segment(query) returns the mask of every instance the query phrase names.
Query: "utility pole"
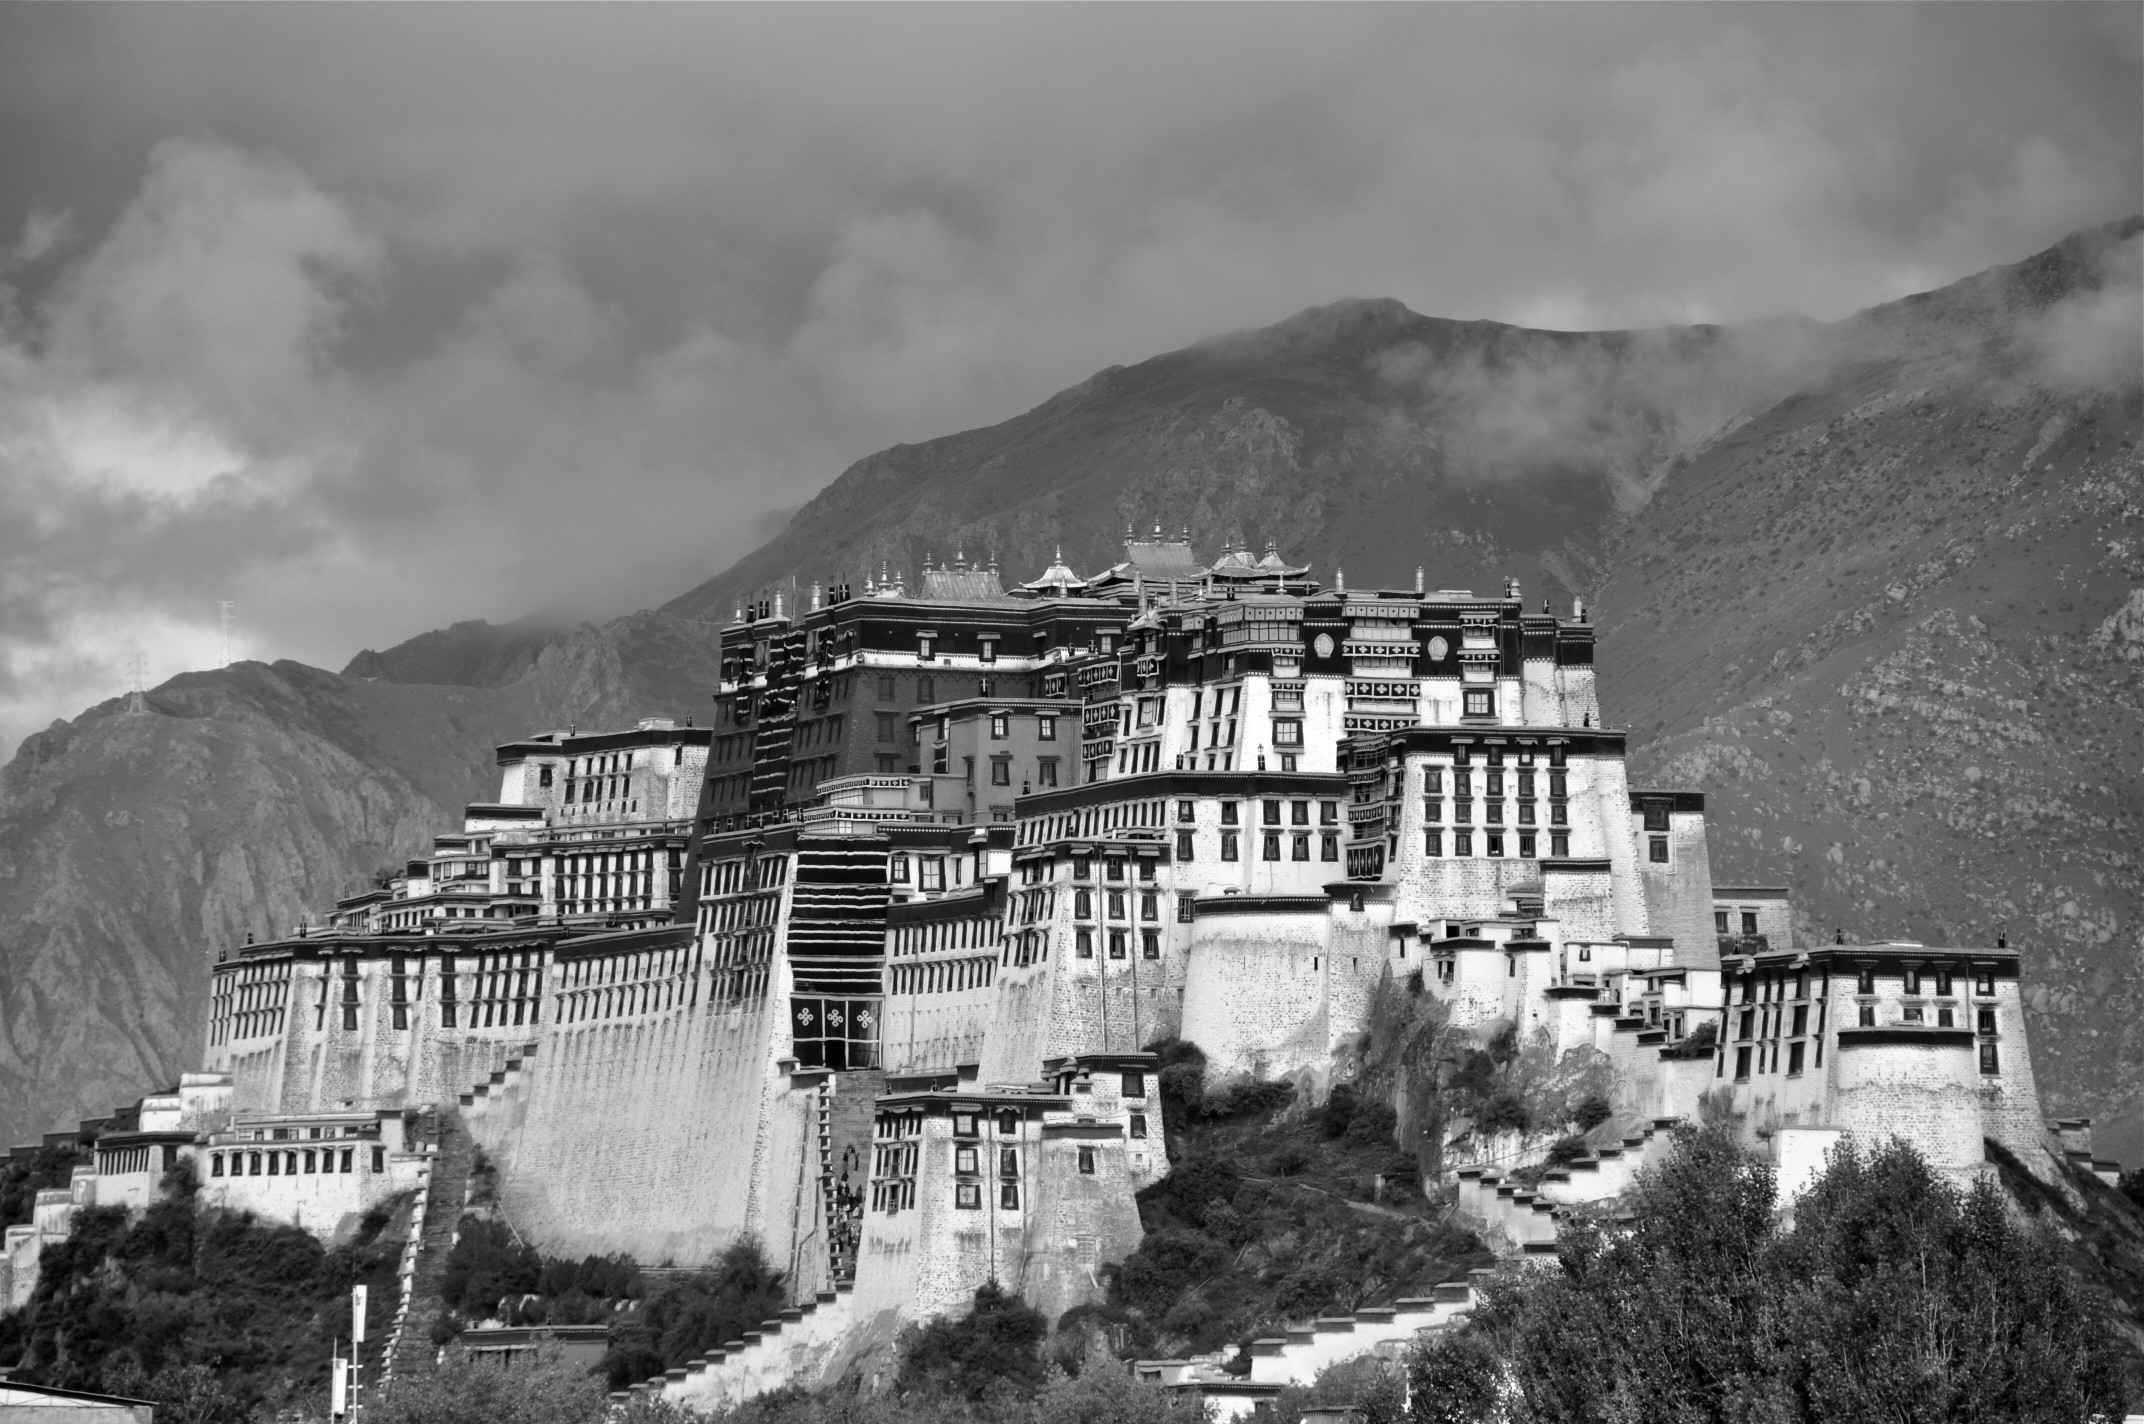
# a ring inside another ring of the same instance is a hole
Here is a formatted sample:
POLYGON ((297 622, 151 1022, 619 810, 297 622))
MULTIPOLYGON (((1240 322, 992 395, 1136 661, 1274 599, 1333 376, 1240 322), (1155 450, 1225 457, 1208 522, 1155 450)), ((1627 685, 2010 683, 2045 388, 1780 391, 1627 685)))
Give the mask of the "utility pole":
POLYGON ((348 1403, 349 1417, 353 1423, 362 1417, 360 1397, 362 1346, 365 1337, 367 1288, 363 1283, 352 1286, 352 1357, 349 1364, 350 1380, 348 1403))
POLYGON ((130 658, 130 686, 129 714, 139 715, 146 712, 144 697, 145 689, 145 658, 137 649, 130 658))
POLYGON ((219 601, 222 644, 222 667, 228 667, 232 659, 232 644, 234 600, 225 599, 219 601))

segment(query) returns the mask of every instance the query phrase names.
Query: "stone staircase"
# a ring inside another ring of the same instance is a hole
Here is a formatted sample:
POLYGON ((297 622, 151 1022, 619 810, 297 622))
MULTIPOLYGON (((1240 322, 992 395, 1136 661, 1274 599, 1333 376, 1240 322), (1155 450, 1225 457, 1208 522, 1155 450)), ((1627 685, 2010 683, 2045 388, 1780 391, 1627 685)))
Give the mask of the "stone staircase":
POLYGON ((447 1258, 455 1242, 468 1193, 474 1146, 459 1112, 451 1107, 439 1110, 437 1148, 412 1231, 414 1249, 403 1276, 404 1303, 384 1347, 385 1369, 381 1377, 383 1389, 391 1389, 395 1381, 433 1370, 438 1352, 431 1334, 444 1309, 441 1289, 447 1258))

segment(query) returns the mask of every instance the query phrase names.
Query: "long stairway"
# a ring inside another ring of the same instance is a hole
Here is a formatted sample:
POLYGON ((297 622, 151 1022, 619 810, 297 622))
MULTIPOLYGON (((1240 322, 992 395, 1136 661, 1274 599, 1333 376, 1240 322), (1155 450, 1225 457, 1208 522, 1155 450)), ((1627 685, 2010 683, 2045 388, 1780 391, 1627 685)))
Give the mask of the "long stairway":
POLYGON ((447 1259, 466 1201, 473 1151, 472 1141, 456 1107, 443 1107, 438 1114, 438 1152, 432 1166, 425 1204, 425 1216, 416 1257, 410 1303, 394 1348, 391 1372, 394 1380, 404 1380, 433 1369, 438 1351, 431 1334, 443 1310, 440 1294, 447 1259))

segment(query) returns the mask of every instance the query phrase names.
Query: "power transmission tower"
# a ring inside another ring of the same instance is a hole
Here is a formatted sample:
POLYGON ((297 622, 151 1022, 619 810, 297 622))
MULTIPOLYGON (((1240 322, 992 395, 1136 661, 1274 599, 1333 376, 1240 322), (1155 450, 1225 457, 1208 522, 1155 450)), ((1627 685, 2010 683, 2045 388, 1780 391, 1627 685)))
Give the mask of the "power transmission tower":
POLYGON ((145 689, 145 659, 142 653, 135 651, 130 659, 131 685, 129 712, 133 714, 144 714, 146 710, 144 697, 145 689))
POLYGON ((232 599, 219 600, 222 642, 222 666, 228 667, 232 659, 232 642, 234 603, 232 599))

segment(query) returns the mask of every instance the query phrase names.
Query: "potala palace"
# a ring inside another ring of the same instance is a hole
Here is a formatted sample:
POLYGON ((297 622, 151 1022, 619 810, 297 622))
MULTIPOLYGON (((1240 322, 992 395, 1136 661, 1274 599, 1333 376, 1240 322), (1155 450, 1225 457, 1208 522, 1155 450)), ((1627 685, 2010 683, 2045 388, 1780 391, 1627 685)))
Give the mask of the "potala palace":
MULTIPOLYGON (((993 1278, 1052 1316, 1100 1294, 1102 1273, 1141 1240, 1134 1193, 1170 1170, 1152 1044, 1176 1036, 1199 1045, 1213 1075, 1294 1079, 1313 1099, 1327 1091, 1381 992, 1434 994, 1457 1028, 1606 1059, 1616 1112, 1590 1157, 1521 1187, 1488 1165, 1455 1166, 1460 1207, 1508 1255, 1552 1251, 1559 1212, 1616 1194, 1705 1094, 1724 1095, 1792 1192, 1841 1136, 1904 1137, 1949 1173, 1983 1171, 1984 1143, 2090 1154, 2080 1126, 2041 1120, 2019 998, 2018 951, 1798 936, 1785 890, 1713 883, 1702 789, 1631 784, 1625 739, 1595 697, 1596 635, 1584 612, 1528 611, 1519 590, 1324 587, 1270 548, 1203 559, 1158 528, 1091 577, 1057 563, 1026 584, 965 560, 759 600, 723 629, 711 724, 540 732, 498 749, 498 793, 399 875, 272 942, 230 946, 217 963, 200 1073, 78 1132, 95 1159, 6 1238, 7 1302, 27 1300, 41 1251, 85 1204, 146 1204, 167 1166, 191 1158, 205 1198, 333 1235, 374 1201, 417 1192, 404 1295, 436 1275, 441 1214, 460 1215, 474 1145, 498 1168, 500 1208, 522 1238, 558 1256, 610 1251, 690 1266, 749 1233, 788 1277, 792 1306, 751 1336, 642 1386, 695 1408, 831 1378, 906 1322, 962 1307, 993 1278)), ((1140 1367, 1235 1414, 1346 1354, 1389 1346, 1468 1308, 1467 1281, 1425 1298, 1311 1323, 1255 1346, 1247 1375, 1182 1361, 1140 1367)), ((390 1370, 432 1352, 415 1329, 385 1345, 390 1370)))

